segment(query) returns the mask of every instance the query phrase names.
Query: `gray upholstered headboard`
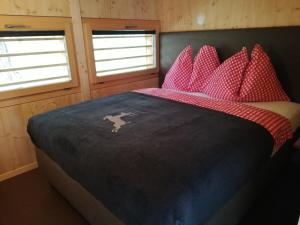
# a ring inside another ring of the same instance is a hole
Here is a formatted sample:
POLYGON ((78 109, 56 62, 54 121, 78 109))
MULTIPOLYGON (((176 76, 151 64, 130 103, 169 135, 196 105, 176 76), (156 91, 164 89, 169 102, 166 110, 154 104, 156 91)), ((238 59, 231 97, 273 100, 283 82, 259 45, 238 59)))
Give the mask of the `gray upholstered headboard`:
POLYGON ((300 102, 300 26, 294 27, 255 28, 245 29, 218 30, 183 32, 160 33, 160 82, 162 83, 166 73, 182 49, 189 44, 192 44, 194 56, 202 45, 207 44, 216 46, 219 55, 222 60, 230 56, 244 46, 248 48, 249 56, 255 43, 260 43, 264 48, 270 57, 278 75, 278 77, 287 93, 293 101, 300 102))

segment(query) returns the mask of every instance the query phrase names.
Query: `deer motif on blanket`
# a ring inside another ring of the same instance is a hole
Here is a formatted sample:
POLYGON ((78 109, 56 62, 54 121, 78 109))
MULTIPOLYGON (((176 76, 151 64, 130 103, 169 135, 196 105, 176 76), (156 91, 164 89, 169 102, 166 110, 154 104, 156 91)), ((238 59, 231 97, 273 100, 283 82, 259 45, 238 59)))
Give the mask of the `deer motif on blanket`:
POLYGON ((134 116, 135 114, 130 112, 128 113, 121 112, 119 115, 114 115, 116 116, 109 115, 104 117, 103 120, 108 120, 113 123, 113 127, 114 127, 112 130, 113 133, 117 133, 121 127, 131 122, 127 122, 121 119, 124 117, 129 116, 134 116))

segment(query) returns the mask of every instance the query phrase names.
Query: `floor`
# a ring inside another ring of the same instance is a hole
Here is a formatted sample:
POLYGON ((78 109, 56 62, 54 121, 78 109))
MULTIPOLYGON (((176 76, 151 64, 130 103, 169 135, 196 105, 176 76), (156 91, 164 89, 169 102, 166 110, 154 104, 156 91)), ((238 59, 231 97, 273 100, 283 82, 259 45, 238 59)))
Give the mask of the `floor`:
POLYGON ((239 225, 297 225, 299 220, 300 212, 300 150, 296 150, 289 165, 281 172, 273 183, 266 190, 262 195, 262 196, 257 202, 239 225))
POLYGON ((0 225, 88 225, 88 223, 63 199, 61 195, 56 192, 47 182, 39 170, 36 169, 32 171, 18 176, 0 183, 0 225))
MULTIPOLYGON (((89 225, 46 181, 38 169, 32 171, 0 183, 0 225, 89 225)), ((244 219, 239 225, 296 225, 300 214, 300 150, 295 151, 293 159, 287 168, 284 169, 266 191, 244 219)))

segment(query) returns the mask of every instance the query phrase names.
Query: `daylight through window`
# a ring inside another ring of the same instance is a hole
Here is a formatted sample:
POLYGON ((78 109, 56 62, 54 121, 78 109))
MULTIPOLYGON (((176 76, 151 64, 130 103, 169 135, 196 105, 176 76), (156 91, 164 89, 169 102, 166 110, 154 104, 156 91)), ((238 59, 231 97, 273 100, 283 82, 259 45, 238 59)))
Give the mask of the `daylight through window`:
POLYGON ((66 44, 66 40, 64 31, 20 31, 14 32, 0 31, 0 91, 6 91, 26 88, 46 85, 67 82, 71 80, 71 74, 69 66, 69 62, 66 44))
POLYGON ((93 45, 94 55, 96 67, 96 76, 100 77, 104 76, 120 74, 125 73, 146 70, 156 68, 156 51, 155 53, 156 46, 155 35, 155 31, 139 31, 135 30, 133 31, 128 30, 124 31, 93 31, 93 45))

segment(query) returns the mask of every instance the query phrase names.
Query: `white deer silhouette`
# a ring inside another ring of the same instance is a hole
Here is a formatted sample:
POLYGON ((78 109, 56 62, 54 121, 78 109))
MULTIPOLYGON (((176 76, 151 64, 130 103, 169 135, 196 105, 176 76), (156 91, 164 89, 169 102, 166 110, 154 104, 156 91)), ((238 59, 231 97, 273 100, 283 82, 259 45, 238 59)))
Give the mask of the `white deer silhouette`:
POLYGON ((131 122, 127 122, 121 119, 122 117, 129 116, 134 116, 135 114, 130 112, 128 113, 121 112, 120 114, 115 116, 109 115, 104 117, 103 120, 108 120, 113 123, 113 127, 114 127, 112 130, 113 133, 117 133, 121 127, 125 125, 126 124, 130 123, 131 122))

